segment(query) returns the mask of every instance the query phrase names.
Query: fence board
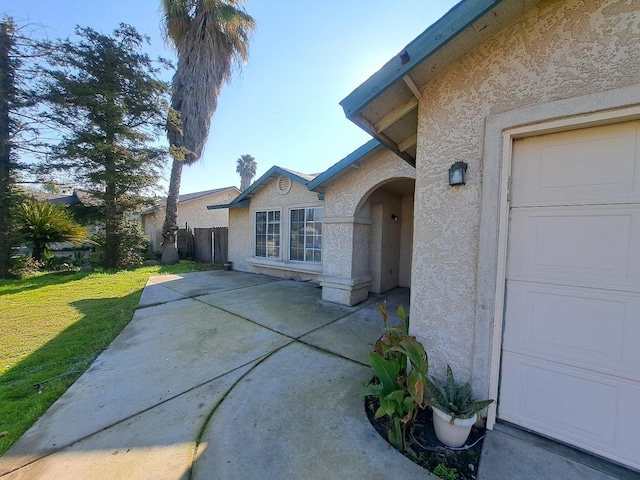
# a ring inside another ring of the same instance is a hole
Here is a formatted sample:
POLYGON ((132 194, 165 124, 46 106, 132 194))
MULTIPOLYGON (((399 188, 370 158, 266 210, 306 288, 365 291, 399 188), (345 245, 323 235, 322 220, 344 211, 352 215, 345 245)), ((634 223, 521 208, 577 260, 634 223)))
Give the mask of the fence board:
POLYGON ((191 231, 186 229, 179 229, 178 234, 177 243, 179 255, 182 258, 188 258, 193 257, 194 251, 194 240, 193 235, 191 231))
POLYGON ((219 264, 223 264, 228 262, 228 227, 219 227, 213 229, 214 245, 214 263, 219 264))
POLYGON ((213 228, 193 228, 194 236, 194 260, 201 262, 212 263, 213 259, 213 228))

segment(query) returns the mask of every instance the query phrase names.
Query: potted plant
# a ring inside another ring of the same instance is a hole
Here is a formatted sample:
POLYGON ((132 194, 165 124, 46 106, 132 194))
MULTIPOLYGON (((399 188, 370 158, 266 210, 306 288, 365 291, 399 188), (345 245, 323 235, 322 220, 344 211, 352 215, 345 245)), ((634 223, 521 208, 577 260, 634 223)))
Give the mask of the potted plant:
POLYGON ((431 396, 428 401, 433 411, 433 421, 436 437, 444 444, 450 447, 460 447, 465 443, 470 433, 471 428, 477 419, 477 413, 492 403, 492 399, 478 401, 471 398, 471 388, 469 383, 462 385, 456 384, 451 368, 447 364, 447 378, 444 384, 434 378, 426 379, 427 387, 431 396))

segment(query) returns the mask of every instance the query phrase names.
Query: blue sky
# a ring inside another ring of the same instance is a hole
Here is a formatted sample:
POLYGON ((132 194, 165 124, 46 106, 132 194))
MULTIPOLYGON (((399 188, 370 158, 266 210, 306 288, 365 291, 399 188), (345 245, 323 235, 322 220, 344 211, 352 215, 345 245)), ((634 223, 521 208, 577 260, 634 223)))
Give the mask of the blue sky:
MULTIPOLYGON (((204 154, 200 162, 183 170, 181 194, 239 184, 240 180, 235 171, 235 161, 242 154, 253 154, 258 164, 257 178, 274 165, 309 173, 320 173, 371 138, 345 118, 339 102, 431 24, 447 12, 458 0, 327 0, 320 2, 305 0, 253 0, 246 3, 246 11, 256 19, 258 26, 251 43, 249 62, 222 91, 204 154)), ((175 59, 173 51, 163 43, 160 26, 159 0, 0 0, 0 14, 12 15, 19 25, 26 22, 42 25, 50 38, 72 36, 75 25, 88 26, 106 33, 112 32, 121 22, 130 24, 152 39, 147 54, 175 59)))

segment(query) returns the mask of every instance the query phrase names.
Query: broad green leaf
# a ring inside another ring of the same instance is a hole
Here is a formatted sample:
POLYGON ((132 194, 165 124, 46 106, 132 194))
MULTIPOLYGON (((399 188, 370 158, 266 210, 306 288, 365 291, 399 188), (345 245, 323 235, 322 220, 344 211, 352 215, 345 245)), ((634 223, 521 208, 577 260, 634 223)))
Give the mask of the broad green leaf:
POLYGON ((405 393, 404 390, 396 390, 387 395, 387 399, 397 402, 398 405, 400 405, 405 397, 405 393))
POLYGON ((426 353, 422 344, 415 339, 415 337, 407 337, 400 342, 400 343, 406 354, 412 364, 412 368, 420 370, 424 374, 426 375, 428 366, 426 353))
POLYGON ((376 375, 380 380, 383 386, 383 391, 388 392, 396 389, 397 385, 397 378, 400 368, 396 362, 384 359, 381 355, 375 352, 371 352, 370 356, 372 367, 376 375))
POLYGON ((392 419, 396 408, 395 401, 386 397, 381 396, 380 399, 380 409, 382 409, 386 415, 390 416, 392 419))

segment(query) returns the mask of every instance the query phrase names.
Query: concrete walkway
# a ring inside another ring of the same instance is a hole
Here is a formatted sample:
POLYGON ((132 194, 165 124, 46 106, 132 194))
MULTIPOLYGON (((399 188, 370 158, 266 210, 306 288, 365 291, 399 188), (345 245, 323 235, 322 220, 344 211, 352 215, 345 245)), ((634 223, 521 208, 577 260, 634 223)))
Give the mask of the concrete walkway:
MULTIPOLYGON (((358 391, 371 375, 367 356, 383 325, 375 303, 387 298, 390 313, 409 302, 407 289, 398 289, 352 308, 320 301, 320 290, 316 285, 236 272, 205 272, 151 277, 132 321, 91 367, 0 460, 1 480, 34 479, 383 479, 416 479, 435 478, 390 447, 368 423, 358 391)), ((481 460, 481 479, 536 478, 516 475, 503 451, 509 450, 509 456, 528 458, 533 448, 514 445, 510 435, 496 431, 487 436, 488 461, 481 460)), ((574 477, 541 475, 537 478, 615 479, 580 463, 574 477)), ((535 466, 542 459, 531 456, 535 466)))

